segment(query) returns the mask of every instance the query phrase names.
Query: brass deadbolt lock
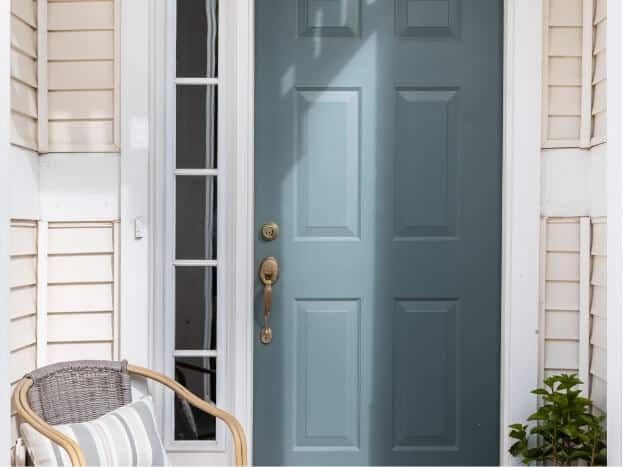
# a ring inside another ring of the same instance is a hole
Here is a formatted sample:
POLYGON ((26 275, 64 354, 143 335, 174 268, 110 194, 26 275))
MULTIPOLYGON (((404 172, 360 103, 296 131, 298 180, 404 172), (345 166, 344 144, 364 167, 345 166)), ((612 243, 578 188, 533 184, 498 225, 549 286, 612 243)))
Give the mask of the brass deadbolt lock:
POLYGON ((264 240, 268 241, 272 241, 278 238, 279 232, 279 227, 277 223, 273 222, 269 222, 263 224, 261 228, 261 235, 264 240))

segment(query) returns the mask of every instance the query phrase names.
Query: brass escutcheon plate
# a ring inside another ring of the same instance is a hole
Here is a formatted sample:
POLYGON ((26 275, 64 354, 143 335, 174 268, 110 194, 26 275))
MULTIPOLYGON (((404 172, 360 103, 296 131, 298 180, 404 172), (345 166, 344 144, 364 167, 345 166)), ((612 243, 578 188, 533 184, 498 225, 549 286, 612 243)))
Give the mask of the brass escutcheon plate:
POLYGON ((271 256, 264 258, 260 264, 259 275, 261 282, 266 286, 269 282, 272 286, 276 283, 279 277, 279 265, 275 257, 271 256))

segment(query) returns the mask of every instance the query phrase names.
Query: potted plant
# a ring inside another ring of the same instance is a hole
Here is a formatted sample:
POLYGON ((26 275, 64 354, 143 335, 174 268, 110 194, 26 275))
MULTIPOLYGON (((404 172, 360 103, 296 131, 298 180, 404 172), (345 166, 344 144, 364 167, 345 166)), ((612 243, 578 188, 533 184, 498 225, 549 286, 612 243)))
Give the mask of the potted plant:
POLYGON ((562 374, 544 379, 545 388, 536 389, 531 393, 542 397, 543 404, 537 411, 528 417, 528 422, 537 422, 532 427, 519 423, 511 425, 510 438, 514 441, 509 451, 513 456, 520 457, 524 464, 536 462, 558 466, 569 466, 581 460, 588 465, 606 465, 607 460, 606 449, 606 433, 604 429, 605 416, 593 415, 591 400, 582 396, 578 386, 583 383, 576 375, 562 374))

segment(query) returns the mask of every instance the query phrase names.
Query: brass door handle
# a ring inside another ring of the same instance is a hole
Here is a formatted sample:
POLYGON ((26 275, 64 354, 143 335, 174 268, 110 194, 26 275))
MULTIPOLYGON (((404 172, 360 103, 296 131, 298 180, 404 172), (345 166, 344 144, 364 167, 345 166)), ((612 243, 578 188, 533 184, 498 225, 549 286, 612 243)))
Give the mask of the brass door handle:
POLYGON ((263 259, 260 265, 259 274, 260 279, 264 286, 264 325, 260 333, 260 341, 264 344, 270 344, 272 340, 272 330, 270 327, 270 318, 272 302, 272 293, 273 285, 277 282, 279 275, 279 266, 276 258, 271 256, 263 259))

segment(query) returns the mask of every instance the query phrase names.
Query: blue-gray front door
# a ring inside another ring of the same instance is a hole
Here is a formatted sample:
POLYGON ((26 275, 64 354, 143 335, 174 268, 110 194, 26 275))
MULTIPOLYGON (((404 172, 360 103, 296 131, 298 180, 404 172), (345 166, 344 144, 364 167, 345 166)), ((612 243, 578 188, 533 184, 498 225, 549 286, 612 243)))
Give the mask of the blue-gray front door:
POLYGON ((280 277, 274 287, 271 320, 273 339, 268 346, 258 341, 263 319, 263 285, 257 281, 254 413, 254 459, 257 464, 287 465, 396 464, 497 464, 499 448, 500 240, 501 161, 502 0, 256 0, 256 176, 257 265, 265 256, 274 256, 280 264, 280 277), (259 227, 270 220, 280 224, 280 235, 273 241, 262 240, 259 227))

